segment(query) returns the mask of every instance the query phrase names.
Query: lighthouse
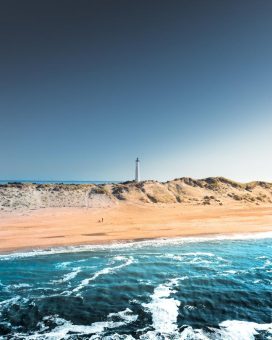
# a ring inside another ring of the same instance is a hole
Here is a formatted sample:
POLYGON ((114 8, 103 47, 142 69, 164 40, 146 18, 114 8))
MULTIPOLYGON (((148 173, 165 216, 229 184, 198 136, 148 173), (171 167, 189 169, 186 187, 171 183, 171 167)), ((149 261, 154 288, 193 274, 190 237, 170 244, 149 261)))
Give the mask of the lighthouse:
POLYGON ((136 182, 140 182, 140 162, 138 156, 136 160, 135 175, 135 180, 136 182))

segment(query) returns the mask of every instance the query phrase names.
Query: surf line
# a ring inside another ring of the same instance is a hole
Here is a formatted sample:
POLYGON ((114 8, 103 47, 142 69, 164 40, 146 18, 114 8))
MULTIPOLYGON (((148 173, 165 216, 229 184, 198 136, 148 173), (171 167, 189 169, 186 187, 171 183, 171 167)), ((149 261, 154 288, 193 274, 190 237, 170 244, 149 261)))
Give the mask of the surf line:
POLYGON ((78 292, 88 285, 91 282, 97 279, 99 276, 113 273, 122 268, 130 265, 136 261, 131 257, 117 256, 113 259, 116 261, 122 261, 126 260, 125 262, 115 266, 111 267, 107 267, 95 273, 92 277, 82 280, 78 286, 71 290, 70 294, 78 292))

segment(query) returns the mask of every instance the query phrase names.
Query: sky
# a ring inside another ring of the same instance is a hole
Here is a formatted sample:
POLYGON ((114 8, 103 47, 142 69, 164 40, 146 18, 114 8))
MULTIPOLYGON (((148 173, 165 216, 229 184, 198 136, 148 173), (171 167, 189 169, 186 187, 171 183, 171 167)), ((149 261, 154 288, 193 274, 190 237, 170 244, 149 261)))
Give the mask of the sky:
POLYGON ((142 179, 166 180, 182 177, 201 178, 215 176, 223 176, 242 182, 254 180, 272 181, 272 0, 266 0, 92 0, 3 0, 0 4, 0 179, 81 180, 133 180, 136 156, 140 158, 142 179))

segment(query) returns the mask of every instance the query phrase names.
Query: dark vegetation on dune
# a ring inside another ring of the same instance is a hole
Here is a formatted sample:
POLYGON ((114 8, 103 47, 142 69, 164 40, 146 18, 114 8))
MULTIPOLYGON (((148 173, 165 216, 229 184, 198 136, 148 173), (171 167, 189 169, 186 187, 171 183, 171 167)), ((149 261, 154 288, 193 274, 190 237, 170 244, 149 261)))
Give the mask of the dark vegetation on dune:
POLYGON ((240 183, 221 177, 211 177, 198 180, 186 177, 164 182, 160 182, 152 180, 137 183, 133 181, 128 181, 116 184, 43 184, 12 182, 0 185, 0 211, 7 211, 35 209, 49 207, 102 207, 111 205, 120 202, 143 203, 155 204, 162 203, 166 204, 173 203, 199 205, 222 205, 230 203, 251 204, 256 205, 272 203, 272 183, 262 182, 258 181, 247 183, 240 183))

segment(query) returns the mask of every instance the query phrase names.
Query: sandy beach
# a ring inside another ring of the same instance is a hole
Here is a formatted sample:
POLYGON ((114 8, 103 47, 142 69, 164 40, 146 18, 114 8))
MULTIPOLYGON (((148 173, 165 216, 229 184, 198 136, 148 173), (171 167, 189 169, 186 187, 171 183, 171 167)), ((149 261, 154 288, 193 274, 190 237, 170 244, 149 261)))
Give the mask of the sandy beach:
POLYGON ((121 203, 107 208, 49 208, 41 209, 22 214, 0 214, 0 251, 4 252, 61 246, 88 244, 97 244, 121 241, 179 237, 239 233, 265 232, 272 231, 272 206, 255 206, 198 206, 175 204, 138 204, 121 203), (104 222, 99 222, 103 218, 104 222))

